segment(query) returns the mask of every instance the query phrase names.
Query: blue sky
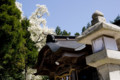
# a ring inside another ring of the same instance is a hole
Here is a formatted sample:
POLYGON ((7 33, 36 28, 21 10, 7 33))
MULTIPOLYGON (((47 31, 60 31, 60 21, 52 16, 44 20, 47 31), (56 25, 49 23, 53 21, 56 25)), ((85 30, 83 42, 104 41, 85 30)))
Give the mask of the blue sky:
POLYGON ((47 23, 47 26, 50 28, 54 28, 54 29, 58 26, 60 26, 62 30, 67 30, 67 31, 72 33, 72 35, 76 32, 82 33, 81 32, 82 28, 84 25, 85 27, 88 22, 91 22, 91 15, 97 10, 102 11, 100 12, 104 13, 105 19, 106 17, 107 22, 114 20, 119 13, 120 15, 120 8, 119 3, 120 5, 120 0, 16 0, 21 3, 22 3, 23 7, 24 15, 28 17, 33 13, 31 12, 34 12, 36 8, 36 4, 46 5, 50 14, 47 18, 46 16, 47 23))

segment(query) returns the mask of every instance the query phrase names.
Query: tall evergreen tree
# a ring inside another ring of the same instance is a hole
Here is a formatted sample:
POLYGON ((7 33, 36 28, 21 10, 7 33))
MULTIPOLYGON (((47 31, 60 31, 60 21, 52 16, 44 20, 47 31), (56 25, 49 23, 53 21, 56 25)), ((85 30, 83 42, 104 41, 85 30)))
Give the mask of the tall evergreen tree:
POLYGON ((23 37, 25 40, 26 54, 25 53, 26 57, 26 61, 28 62, 26 62, 29 67, 33 67, 36 61, 38 53, 37 49, 35 45, 35 41, 34 43, 30 38, 30 31, 29 33, 28 28, 30 25, 29 20, 26 18, 24 18, 21 22, 23 31, 24 33, 23 37))
POLYGON ((70 36, 71 34, 72 33, 65 31, 67 30, 63 30, 62 35, 66 36, 70 36))
POLYGON ((87 28, 89 28, 91 25, 89 22, 86 27, 87 28))
MULTIPOLYGON (((25 67, 25 78, 26 78, 27 71, 28 67, 31 68, 35 65, 38 54, 38 52, 34 42, 30 39, 30 31, 29 33, 28 28, 30 25, 29 20, 26 18, 24 18, 21 22, 22 28, 24 33, 23 37, 25 40, 25 44, 26 50, 24 51, 24 55, 25 65, 24 63, 25 67)), ((27 79, 25 79, 25 80, 26 80, 27 79)))
POLYGON ((23 37, 24 33, 22 28, 21 25, 20 21, 21 17, 21 13, 18 9, 15 4, 15 0, 1 0, 0 3, 0 80, 23 80, 22 75, 21 73, 24 67, 25 59, 24 61, 24 56, 26 49, 25 44, 24 46, 25 42, 25 39, 23 37))
POLYGON ((81 34, 77 32, 73 35, 78 36, 81 34))
POLYGON ((68 32, 65 30, 62 31, 60 27, 58 25, 55 30, 56 35, 60 35, 69 36, 71 35, 71 32, 68 32))
POLYGON ((56 35, 62 35, 62 32, 59 26, 57 26, 55 30, 56 35))
POLYGON ((120 16, 119 15, 114 19, 114 21, 110 23, 112 23, 116 25, 120 26, 120 16))
POLYGON ((88 24, 82 28, 82 33, 87 29, 92 26, 91 25, 90 23, 86 23, 88 24))
POLYGON ((85 25, 82 29, 82 34, 86 29, 85 25))

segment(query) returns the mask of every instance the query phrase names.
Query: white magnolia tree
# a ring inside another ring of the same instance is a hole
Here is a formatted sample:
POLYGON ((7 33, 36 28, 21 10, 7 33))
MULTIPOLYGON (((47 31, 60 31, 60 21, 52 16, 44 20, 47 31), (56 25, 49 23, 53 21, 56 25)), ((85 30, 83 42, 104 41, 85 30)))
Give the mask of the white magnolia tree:
POLYGON ((47 34, 54 34, 54 33, 53 29, 49 29, 46 25, 46 19, 42 17, 45 15, 49 15, 49 13, 47 7, 44 5, 37 5, 36 4, 37 8, 33 14, 31 16, 29 20, 30 20, 30 22, 31 26, 27 29, 29 30, 31 34, 31 39, 37 44, 35 44, 38 49, 38 51, 45 45, 46 39, 47 34))
MULTIPOLYGON (((31 26, 28 28, 28 31, 30 31, 31 35, 32 42, 33 40, 35 43, 35 45, 38 49, 39 52, 40 50, 45 44, 45 42, 47 34, 54 34, 54 30, 53 29, 49 29, 46 25, 47 22, 45 18, 42 17, 45 15, 47 15, 48 17, 49 13, 47 7, 45 5, 41 5, 37 4, 37 6, 36 4, 37 8, 30 17, 29 19, 30 21, 31 26)), ((22 8, 22 4, 18 2, 16 2, 16 3, 17 8, 21 11, 22 15, 21 13, 22 20, 24 18, 22 8)))
MULTIPOLYGON (((35 44, 35 45, 38 49, 39 52, 41 48, 45 45, 47 34, 54 34, 54 33, 53 29, 49 29, 46 25, 46 21, 47 22, 45 18, 42 17, 45 15, 49 15, 49 13, 47 7, 44 5, 37 5, 36 4, 37 8, 34 13, 30 16, 30 20, 29 18, 31 26, 28 28, 28 32, 29 30, 31 34, 31 38, 33 42, 34 40, 35 44)), ((27 73, 32 80, 41 80, 41 76, 35 76, 30 74, 33 74, 35 71, 32 69, 28 69, 28 73, 27 73)))
MULTIPOLYGON (((54 34, 54 33, 53 29, 49 29, 46 25, 46 21, 47 22, 45 18, 42 17, 45 15, 49 15, 49 13, 47 7, 44 5, 37 5, 36 4, 37 8, 33 14, 31 15, 29 21, 30 19, 30 23, 31 25, 28 29, 29 32, 30 30, 32 42, 33 40, 35 43, 35 45, 38 49, 38 51, 45 45, 46 39, 47 34, 54 34)), ((26 71, 23 71, 23 75, 24 74, 27 74, 26 79, 27 80, 42 80, 42 76, 35 76, 34 73, 36 73, 36 70, 31 68, 28 68, 27 71, 27 73, 24 72, 26 71)), ((21 13, 22 20, 24 18, 22 8, 22 4, 18 2, 16 2, 16 3, 17 8, 21 11, 22 15, 21 13)))

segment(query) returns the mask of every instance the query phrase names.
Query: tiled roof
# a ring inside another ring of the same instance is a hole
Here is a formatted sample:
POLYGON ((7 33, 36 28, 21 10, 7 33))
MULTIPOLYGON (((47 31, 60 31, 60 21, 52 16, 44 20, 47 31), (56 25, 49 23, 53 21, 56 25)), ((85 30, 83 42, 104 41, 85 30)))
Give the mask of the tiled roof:
MULTIPOLYGON (((56 52, 58 49, 60 49, 60 48, 68 48, 68 49, 72 49, 76 51, 81 50, 81 49, 85 48, 85 45, 84 44, 81 44, 76 41, 75 36, 54 36, 52 35, 52 38, 51 38, 52 40, 49 40, 49 42, 46 43, 46 44, 53 52, 56 52), (52 38, 54 38, 52 39, 52 38), (54 40, 53 40, 54 39, 54 40)), ((49 35, 50 36, 50 35, 49 35)))

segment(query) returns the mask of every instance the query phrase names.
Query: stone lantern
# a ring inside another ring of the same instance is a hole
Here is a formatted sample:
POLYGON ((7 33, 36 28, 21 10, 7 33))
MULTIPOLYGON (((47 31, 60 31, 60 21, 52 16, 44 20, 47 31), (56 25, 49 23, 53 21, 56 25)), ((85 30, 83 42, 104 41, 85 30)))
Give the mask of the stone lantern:
POLYGON ((103 35, 104 36, 97 37, 96 39, 92 40, 92 43, 93 53, 96 53, 101 51, 105 49, 114 50, 118 51, 116 50, 118 50, 116 42, 116 40, 112 37, 107 36, 103 35))
POLYGON ((117 26, 112 24, 106 23, 103 13, 102 13, 98 11, 96 11, 92 16, 92 26, 87 29, 82 35, 78 37, 78 42, 81 43, 92 45, 93 52, 94 53, 86 57, 86 63, 90 66, 97 68, 98 72, 100 76, 100 80, 120 80, 120 51, 117 50, 119 50, 116 41, 120 39, 120 27, 117 26))

